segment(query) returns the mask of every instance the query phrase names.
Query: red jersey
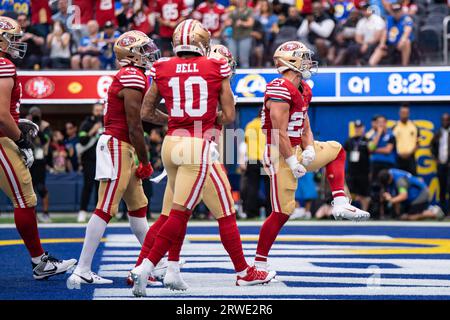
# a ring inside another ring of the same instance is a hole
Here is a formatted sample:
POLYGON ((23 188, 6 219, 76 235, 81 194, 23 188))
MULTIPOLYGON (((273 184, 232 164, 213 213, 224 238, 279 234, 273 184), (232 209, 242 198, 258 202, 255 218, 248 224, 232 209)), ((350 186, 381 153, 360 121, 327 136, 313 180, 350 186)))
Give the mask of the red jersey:
MULTIPOLYGON (((19 118, 20 114, 20 101, 22 93, 22 88, 20 83, 17 78, 16 68, 14 64, 8 59, 4 57, 0 57, 0 78, 12 78, 14 82, 12 90, 10 94, 11 95, 10 100, 10 113, 16 123, 18 123, 19 118)), ((0 129, 0 137, 4 137, 4 136, 0 129)))
POLYGON ((308 84, 304 81, 302 81, 302 92, 292 84, 289 80, 282 78, 278 78, 273 80, 266 86, 266 90, 264 98, 264 107, 261 114, 262 127, 266 134, 267 138, 267 144, 271 144, 271 133, 272 125, 270 115, 270 111, 266 106, 266 102, 269 100, 284 102, 288 103, 290 107, 289 114, 289 121, 287 131, 291 144, 293 147, 301 144, 301 137, 303 132, 304 122, 312 96, 312 91, 308 84))
POLYGON ((193 14, 193 18, 200 21, 206 29, 207 29, 213 34, 221 29, 221 25, 225 19, 225 15, 226 11, 225 7, 220 4, 214 3, 212 7, 207 3, 203 1, 197 8, 193 14))
POLYGON ((31 0, 31 21, 32 25, 41 24, 51 24, 52 22, 51 16, 52 16, 48 0, 31 0))
POLYGON ((231 70, 226 60, 219 60, 206 57, 201 56, 186 59, 178 57, 166 58, 162 58, 155 62, 149 73, 154 79, 161 95, 165 99, 165 103, 167 108, 169 117, 167 134, 181 136, 193 136, 211 139, 214 134, 215 123, 219 102, 219 94, 222 80, 231 76, 231 70))
POLYGON ((148 7, 145 6, 141 11, 134 15, 133 20, 132 29, 135 30, 140 31, 146 34, 149 34, 153 32, 154 26, 154 25, 150 23, 149 15, 152 13, 152 9, 148 7))
POLYGON ((149 87, 148 80, 142 69, 132 66, 125 66, 120 69, 115 76, 108 90, 108 98, 105 104, 104 115, 105 134, 110 135, 122 141, 130 143, 128 125, 125 110, 123 98, 119 98, 118 93, 125 88, 130 88, 138 90, 145 94, 149 87))
MULTIPOLYGON (((156 5, 156 12, 163 20, 176 21, 184 14, 186 9, 184 4, 184 0, 157 0, 156 5)), ((171 38, 175 29, 164 25, 160 24, 159 31, 159 35, 164 38, 171 38)))
POLYGON ((96 12, 95 15, 96 15, 96 19, 100 27, 103 27, 107 21, 111 21, 116 24, 115 11, 115 5, 114 0, 97 0, 96 12))
POLYGON ((80 23, 83 25, 87 24, 88 22, 94 18, 94 14, 95 2, 97 0, 73 0, 73 4, 79 7, 80 15, 80 23))

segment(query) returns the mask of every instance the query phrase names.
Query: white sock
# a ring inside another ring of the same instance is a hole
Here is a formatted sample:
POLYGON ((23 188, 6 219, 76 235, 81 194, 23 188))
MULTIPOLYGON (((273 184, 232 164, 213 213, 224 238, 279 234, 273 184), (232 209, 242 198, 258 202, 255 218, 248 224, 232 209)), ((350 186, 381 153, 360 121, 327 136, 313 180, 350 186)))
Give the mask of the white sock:
POLYGON ((179 261, 168 261, 168 269, 172 270, 170 271, 180 272, 180 270, 179 261))
POLYGON ((31 259, 34 264, 39 264, 41 262, 41 258, 45 255, 44 254, 40 254, 42 255, 36 257, 32 257, 31 259))
POLYGON ((85 238, 82 250, 78 264, 75 272, 83 273, 91 270, 92 261, 95 253, 100 243, 102 237, 107 227, 107 223, 97 215, 93 214, 90 219, 87 225, 85 238))
POLYGON ((343 196, 338 196, 333 199, 334 203, 334 205, 345 205, 349 204, 348 198, 343 196))
POLYGON ((136 237, 140 243, 142 245, 143 245, 146 235, 149 229, 148 220, 144 217, 137 217, 129 216, 129 219, 130 227, 133 233, 136 237))

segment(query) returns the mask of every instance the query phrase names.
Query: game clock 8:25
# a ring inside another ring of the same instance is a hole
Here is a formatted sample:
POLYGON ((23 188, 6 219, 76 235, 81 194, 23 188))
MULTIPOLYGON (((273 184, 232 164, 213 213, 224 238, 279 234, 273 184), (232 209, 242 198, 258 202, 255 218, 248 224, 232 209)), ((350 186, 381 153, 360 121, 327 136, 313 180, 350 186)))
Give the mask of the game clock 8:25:
POLYGON ((431 73, 410 73, 405 79, 400 73, 392 73, 388 79, 388 89, 389 93, 394 95, 403 94, 431 94, 435 92, 436 86, 434 79, 435 79, 435 74, 431 73))

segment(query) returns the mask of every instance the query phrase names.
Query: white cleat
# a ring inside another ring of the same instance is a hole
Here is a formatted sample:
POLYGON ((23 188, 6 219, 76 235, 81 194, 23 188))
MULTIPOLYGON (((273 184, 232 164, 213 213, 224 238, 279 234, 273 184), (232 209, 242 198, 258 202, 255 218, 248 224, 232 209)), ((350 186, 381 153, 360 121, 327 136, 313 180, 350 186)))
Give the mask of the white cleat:
POLYGON ((268 271, 260 269, 258 269, 254 266, 247 268, 247 274, 243 277, 242 277, 238 275, 237 277, 236 286, 250 286, 269 283, 276 276, 276 272, 274 271, 268 271))
POLYGON ((87 216, 87 212, 83 210, 81 210, 81 212, 80 210, 78 214, 77 221, 79 223, 84 223, 86 220, 87 216))
MULTIPOLYGON (((168 260, 165 258, 163 258, 155 267, 152 273, 153 277, 158 280, 162 282, 166 274, 169 264, 168 260)), ((186 262, 186 260, 184 259, 180 259, 178 263, 179 265, 180 270, 186 262)))
POLYGON ((332 203, 332 214, 336 220, 342 220, 344 219, 354 221, 364 221, 370 219, 370 213, 362 210, 350 204, 347 198, 341 197, 345 199, 336 200, 336 198, 332 203))
POLYGON ((169 289, 172 290, 186 291, 189 287, 187 283, 182 278, 179 266, 173 266, 169 265, 167 269, 167 271, 164 278, 164 286, 169 289))
POLYGON ((153 268, 153 264, 147 259, 143 259, 145 260, 138 266, 134 268, 131 272, 131 277, 133 281, 133 285, 132 292, 134 296, 139 297, 146 297, 146 288, 149 277, 153 268))
POLYGON ((68 277, 67 284, 72 288, 80 287, 78 286, 81 284, 90 284, 101 285, 112 284, 113 282, 114 281, 101 277, 92 271, 82 272, 78 272, 75 270, 69 278, 68 277))
MULTIPOLYGON (((150 286, 162 286, 162 282, 156 279, 155 277, 151 276, 148 278, 147 285, 150 286)), ((127 277, 126 282, 128 286, 132 287, 134 284, 134 282, 131 275, 131 272, 130 272, 127 277)))

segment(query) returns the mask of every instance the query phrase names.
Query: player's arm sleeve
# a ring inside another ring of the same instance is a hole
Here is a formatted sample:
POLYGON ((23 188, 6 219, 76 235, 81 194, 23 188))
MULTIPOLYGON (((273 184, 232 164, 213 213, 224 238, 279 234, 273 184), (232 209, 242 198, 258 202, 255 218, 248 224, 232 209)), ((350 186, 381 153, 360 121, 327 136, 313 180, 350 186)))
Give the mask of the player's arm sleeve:
POLYGON ((228 78, 232 75, 232 71, 230 67, 226 61, 225 60, 221 61, 223 60, 220 61, 224 63, 221 63, 220 66, 220 70, 219 68, 220 76, 223 78, 228 78))
POLYGON ((6 62, 6 64, 2 64, 0 67, 0 78, 4 78, 13 77, 15 74, 16 76, 16 70, 15 66, 11 63, 10 62, 6 62))
POLYGON ((289 90, 285 87, 269 83, 266 88, 265 96, 268 99, 279 102, 284 102, 290 104, 291 100, 291 96, 289 90))
POLYGON ((146 81, 145 76, 140 74, 125 73, 118 76, 118 79, 121 85, 125 88, 134 89, 140 91, 144 91, 146 87, 146 81))

